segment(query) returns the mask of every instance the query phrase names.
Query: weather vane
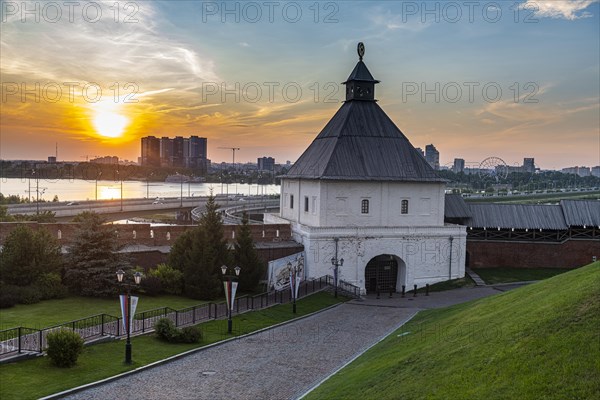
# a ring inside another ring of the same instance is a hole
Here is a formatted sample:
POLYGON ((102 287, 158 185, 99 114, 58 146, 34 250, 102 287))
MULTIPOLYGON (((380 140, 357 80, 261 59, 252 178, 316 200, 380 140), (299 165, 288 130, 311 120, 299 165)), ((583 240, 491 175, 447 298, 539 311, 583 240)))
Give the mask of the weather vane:
POLYGON ((364 42, 359 42, 357 47, 357 51, 359 56, 359 61, 362 61, 365 51, 365 47, 363 43, 364 42))

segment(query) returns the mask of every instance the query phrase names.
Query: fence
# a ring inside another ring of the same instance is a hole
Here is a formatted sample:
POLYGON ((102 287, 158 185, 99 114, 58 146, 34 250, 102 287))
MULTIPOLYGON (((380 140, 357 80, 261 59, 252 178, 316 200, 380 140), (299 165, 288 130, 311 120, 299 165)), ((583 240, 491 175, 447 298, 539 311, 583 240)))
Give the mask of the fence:
MULTIPOLYGON (((92 316, 60 324, 52 327, 41 329, 22 327, 13 328, 0 331, 0 359, 25 352, 30 353, 42 353, 47 345, 47 334, 60 329, 69 329, 79 334, 86 343, 105 337, 120 337, 126 334, 122 328, 122 318, 106 314, 99 314, 92 316)), ((135 313, 131 328, 131 334, 139 334, 153 330, 155 322, 161 318, 169 318, 178 326, 192 325, 202 321, 227 317, 227 306, 225 302, 211 302, 178 310, 166 307, 135 313)), ((266 292, 252 296, 245 295, 235 298, 233 313, 237 314, 252 310, 256 310, 266 308, 276 304, 288 303, 292 301, 290 290, 288 289, 266 292)), ((334 286, 333 276, 324 276, 319 278, 307 280, 301 283, 298 294, 299 298, 334 286)), ((340 280, 338 284, 338 291, 347 295, 357 297, 360 293, 360 288, 340 280)))

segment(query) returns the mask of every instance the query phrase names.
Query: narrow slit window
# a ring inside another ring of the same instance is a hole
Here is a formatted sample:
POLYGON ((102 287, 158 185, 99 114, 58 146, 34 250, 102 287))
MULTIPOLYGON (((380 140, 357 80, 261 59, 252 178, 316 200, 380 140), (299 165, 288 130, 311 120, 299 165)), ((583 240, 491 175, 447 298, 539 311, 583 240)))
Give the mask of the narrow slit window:
POLYGON ((309 199, 306 195, 304 198, 304 212, 309 212, 309 199))
POLYGON ((361 213, 364 214, 368 214, 369 212, 369 200, 367 199, 363 199, 361 202, 361 213))
POLYGON ((294 207, 294 196, 292 195, 290 195, 290 209, 293 209, 294 207))
POLYGON ((402 200, 401 203, 401 214, 408 214, 408 200, 402 200))

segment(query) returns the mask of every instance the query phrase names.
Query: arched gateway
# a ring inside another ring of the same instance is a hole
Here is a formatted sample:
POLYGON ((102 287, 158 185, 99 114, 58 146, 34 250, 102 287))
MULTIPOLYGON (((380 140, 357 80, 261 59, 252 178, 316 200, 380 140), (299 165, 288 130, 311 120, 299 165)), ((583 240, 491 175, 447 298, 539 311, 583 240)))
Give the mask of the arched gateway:
POLYGON ((380 255, 371 259, 367 264, 365 268, 365 287, 367 294, 379 292, 396 292, 405 282, 406 265, 403 260, 392 255, 380 255))

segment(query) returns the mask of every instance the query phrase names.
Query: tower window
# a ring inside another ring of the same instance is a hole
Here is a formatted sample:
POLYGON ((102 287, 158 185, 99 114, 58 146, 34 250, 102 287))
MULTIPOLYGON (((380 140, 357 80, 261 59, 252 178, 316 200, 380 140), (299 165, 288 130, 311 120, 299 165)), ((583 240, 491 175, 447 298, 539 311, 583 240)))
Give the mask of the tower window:
POLYGON ((309 200, 308 196, 305 196, 304 199, 304 212, 309 212, 309 200))
POLYGON ((294 207, 294 196, 292 195, 290 195, 290 209, 293 209, 294 207))
POLYGON ((408 200, 402 200, 401 203, 401 214, 408 214, 408 200))
POLYGON ((361 213, 364 214, 368 214, 369 212, 369 200, 367 199, 363 199, 361 202, 361 213))

